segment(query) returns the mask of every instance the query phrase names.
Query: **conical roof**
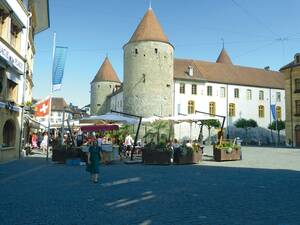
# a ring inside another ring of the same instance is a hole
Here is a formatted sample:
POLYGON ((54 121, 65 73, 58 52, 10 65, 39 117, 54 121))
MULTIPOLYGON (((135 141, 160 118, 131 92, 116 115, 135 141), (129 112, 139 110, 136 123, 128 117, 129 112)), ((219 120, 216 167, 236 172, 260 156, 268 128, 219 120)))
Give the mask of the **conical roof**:
POLYGON ((109 57, 106 57, 99 70, 93 80, 92 83, 96 82, 107 81, 111 81, 120 83, 120 81, 108 58, 109 57))
POLYGON ((137 27, 134 33, 128 43, 132 42, 141 41, 157 41, 169 43, 169 41, 165 34, 152 9, 150 7, 137 27))
POLYGON ((231 65, 233 64, 228 54, 225 49, 226 48, 223 48, 216 61, 218 63, 231 64, 231 65))

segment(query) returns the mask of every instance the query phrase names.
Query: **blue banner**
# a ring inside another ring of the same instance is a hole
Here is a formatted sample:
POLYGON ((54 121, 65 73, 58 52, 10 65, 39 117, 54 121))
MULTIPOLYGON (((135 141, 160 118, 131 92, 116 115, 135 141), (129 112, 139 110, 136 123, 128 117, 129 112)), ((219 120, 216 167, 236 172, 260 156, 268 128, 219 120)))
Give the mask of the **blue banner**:
POLYGON ((271 109, 271 111, 273 119, 274 120, 276 121, 277 119, 276 109, 275 105, 270 105, 271 109))
POLYGON ((67 53, 68 48, 66 47, 56 46, 55 50, 53 66, 52 71, 52 91, 56 91, 61 89, 62 80, 63 76, 67 53))

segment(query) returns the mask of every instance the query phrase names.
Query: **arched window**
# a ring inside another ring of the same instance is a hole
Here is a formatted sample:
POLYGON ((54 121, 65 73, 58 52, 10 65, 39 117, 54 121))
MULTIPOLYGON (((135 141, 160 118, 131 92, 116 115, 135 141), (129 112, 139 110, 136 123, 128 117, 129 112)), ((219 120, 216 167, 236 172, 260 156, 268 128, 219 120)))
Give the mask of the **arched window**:
POLYGON ((229 117, 234 117, 235 115, 235 104, 234 103, 230 103, 229 106, 229 117))
POLYGON ((195 105, 194 101, 188 101, 188 114, 192 114, 195 113, 195 105))
POLYGON ((210 102, 209 105, 209 112, 210 114, 214 114, 215 116, 216 112, 216 106, 215 102, 210 102))
POLYGON ((264 118, 264 106, 263 105, 259 105, 258 110, 259 118, 264 118))
POLYGON ((16 128, 15 123, 14 121, 10 119, 5 122, 3 129, 3 141, 4 147, 13 147, 15 145, 16 135, 16 128))
POLYGON ((276 116, 278 120, 281 120, 281 107, 280 106, 276 106, 276 116))

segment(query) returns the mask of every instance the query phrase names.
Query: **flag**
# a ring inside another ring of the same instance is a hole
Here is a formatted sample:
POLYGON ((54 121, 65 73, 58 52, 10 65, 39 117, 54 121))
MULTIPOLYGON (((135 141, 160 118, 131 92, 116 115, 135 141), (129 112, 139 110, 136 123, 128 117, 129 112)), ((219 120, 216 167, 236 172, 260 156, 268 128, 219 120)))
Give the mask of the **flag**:
POLYGON ((38 117, 44 117, 48 115, 50 110, 50 97, 47 97, 46 99, 37 103, 35 107, 35 115, 38 117))
POLYGON ((56 91, 61 89, 62 81, 64 70, 66 60, 67 52, 68 48, 66 47, 56 46, 55 51, 53 64, 52 73, 52 91, 56 91))
POLYGON ((271 111, 273 119, 274 120, 276 121, 277 119, 276 109, 274 104, 271 104, 270 107, 271 107, 271 111))

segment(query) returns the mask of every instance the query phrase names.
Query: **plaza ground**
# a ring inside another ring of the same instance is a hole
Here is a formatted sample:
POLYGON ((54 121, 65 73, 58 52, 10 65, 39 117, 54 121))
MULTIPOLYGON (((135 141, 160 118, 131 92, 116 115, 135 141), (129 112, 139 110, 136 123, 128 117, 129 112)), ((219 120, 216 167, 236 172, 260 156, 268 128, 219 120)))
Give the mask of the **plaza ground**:
POLYGON ((32 157, 7 163, 0 164, 0 223, 5 225, 58 224, 113 224, 130 225, 134 224, 151 225, 157 224, 170 225, 176 224, 235 225, 256 224, 269 225, 295 225, 300 224, 300 149, 265 148, 243 147, 243 160, 231 162, 214 162, 211 157, 212 151, 211 147, 206 147, 204 161, 198 165, 168 166, 147 166, 140 164, 126 165, 122 163, 100 167, 101 173, 101 182, 97 184, 91 183, 84 166, 68 166, 45 161, 43 157, 32 157))

